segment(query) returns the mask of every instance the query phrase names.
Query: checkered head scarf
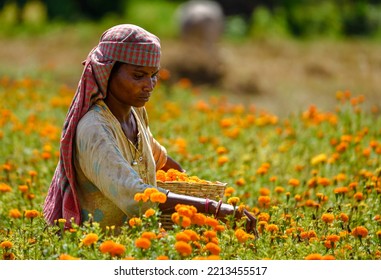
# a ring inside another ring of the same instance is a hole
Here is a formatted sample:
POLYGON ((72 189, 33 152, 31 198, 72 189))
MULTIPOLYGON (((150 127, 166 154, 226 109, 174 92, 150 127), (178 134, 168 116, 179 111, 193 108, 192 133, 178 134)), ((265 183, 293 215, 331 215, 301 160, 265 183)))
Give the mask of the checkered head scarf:
POLYGON ((49 224, 53 224, 57 220, 61 218, 66 219, 68 227, 72 218, 77 225, 81 223, 80 207, 77 196, 75 174, 73 160, 73 142, 78 122, 95 102, 106 97, 109 76, 116 61, 141 66, 156 67, 160 67, 160 41, 156 36, 137 26, 128 24, 124 24, 115 26, 104 32, 100 39, 99 43, 89 54, 84 64, 84 69, 75 95, 68 111, 64 125, 60 143, 60 160, 55 171, 44 205, 44 217, 49 224))

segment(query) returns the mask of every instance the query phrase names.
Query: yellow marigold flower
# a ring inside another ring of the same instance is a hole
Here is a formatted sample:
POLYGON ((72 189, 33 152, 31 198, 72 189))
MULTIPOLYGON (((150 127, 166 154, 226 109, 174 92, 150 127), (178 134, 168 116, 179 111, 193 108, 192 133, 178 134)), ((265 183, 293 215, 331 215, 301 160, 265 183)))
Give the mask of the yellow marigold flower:
POLYGON ((151 243, 150 239, 142 237, 143 238, 139 238, 135 240, 135 245, 137 248, 146 249, 150 248, 151 244, 151 243))
POLYGON ((74 257, 68 254, 62 254, 59 256, 59 260, 80 260, 80 258, 74 257))
POLYGON ((240 198, 238 197, 233 197, 229 198, 227 202, 232 205, 235 206, 240 202, 240 198))
POLYGON ((36 210, 25 210, 25 217, 28 218, 35 218, 39 216, 41 214, 36 210))
POLYGON ((330 213, 324 213, 321 218, 323 222, 328 223, 326 224, 331 223, 334 221, 334 215, 330 213))
POLYGON ((129 221, 129 225, 132 227, 136 226, 140 226, 142 223, 141 219, 139 218, 133 217, 135 218, 131 218, 129 221))
POLYGON ((59 220, 58 218, 58 223, 61 224, 65 224, 66 223, 66 219, 62 218, 60 218, 59 220))
POLYGON ((191 242, 191 240, 190 236, 183 232, 178 232, 180 233, 177 233, 175 237, 177 241, 183 241, 188 243, 190 240, 191 242))
POLYGON ((12 188, 8 185, 4 183, 0 183, 0 192, 6 193, 7 192, 11 192, 12 190, 12 188))
POLYGON ((16 219, 21 217, 22 216, 21 212, 17 209, 13 209, 9 210, 9 215, 11 218, 15 218, 16 219))
POLYGON ((376 232, 376 236, 380 239, 381 239, 381 230, 379 230, 376 232))
POLYGON ((86 235, 82 240, 82 242, 85 246, 89 246, 97 242, 99 238, 97 234, 94 233, 90 233, 86 235))
POLYGON ((13 247, 13 243, 9 241, 5 240, 7 241, 4 241, 0 243, 0 247, 7 250, 7 249, 11 249, 13 247))
POLYGON ((214 243, 210 242, 206 244, 205 247, 211 254, 215 255, 219 255, 221 251, 221 248, 217 245, 214 243))
POLYGON ((192 253, 192 249, 191 244, 190 246, 187 242, 181 241, 177 241, 175 244, 175 248, 178 253, 183 256, 188 256, 192 253))
POLYGON ((322 260, 322 258, 323 258, 321 254, 315 253, 313 254, 311 254, 305 257, 305 260, 322 260))
POLYGON ((236 190, 232 187, 227 187, 224 192, 224 196, 226 197, 230 197, 235 191, 236 190))
POLYGON ((150 200, 155 203, 156 202, 161 203, 165 203, 167 199, 167 198, 166 194, 159 192, 155 192, 150 195, 150 200))
POLYGON ((229 151, 228 150, 226 147, 220 146, 218 147, 217 148, 217 153, 220 154, 225 154, 229 151))
POLYGON ((316 156, 311 159, 311 165, 316 165, 321 163, 325 163, 327 160, 327 155, 325 154, 320 154, 316 156))
POLYGON ((359 226, 355 228, 352 231, 352 235, 356 237, 364 238, 368 235, 368 231, 365 227, 361 226, 359 226))
POLYGON ((153 216, 156 212, 154 209, 150 208, 146 210, 144 216, 148 218, 149 217, 153 216))
POLYGON ((274 224, 268 224, 266 227, 266 229, 268 232, 275 233, 279 230, 278 226, 274 224))

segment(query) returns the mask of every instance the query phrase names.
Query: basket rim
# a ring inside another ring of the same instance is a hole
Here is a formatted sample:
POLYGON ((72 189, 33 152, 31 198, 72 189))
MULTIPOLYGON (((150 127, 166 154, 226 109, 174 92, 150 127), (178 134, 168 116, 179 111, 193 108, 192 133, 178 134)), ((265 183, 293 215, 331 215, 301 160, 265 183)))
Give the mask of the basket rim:
POLYGON ((169 185, 180 185, 178 184, 186 185, 203 186, 219 186, 223 187, 227 186, 227 183, 225 183, 217 181, 212 182, 208 183, 195 182, 181 181, 165 181, 157 180, 157 183, 161 183, 169 185))

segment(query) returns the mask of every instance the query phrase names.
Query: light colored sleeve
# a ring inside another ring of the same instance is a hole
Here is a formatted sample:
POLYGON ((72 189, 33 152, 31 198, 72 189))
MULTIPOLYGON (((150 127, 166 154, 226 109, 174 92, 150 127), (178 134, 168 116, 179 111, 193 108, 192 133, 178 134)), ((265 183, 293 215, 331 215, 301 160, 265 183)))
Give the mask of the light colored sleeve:
MULTIPOLYGON (((146 188, 154 186, 144 184, 136 171, 131 166, 127 160, 123 157, 116 140, 110 127, 105 124, 97 122, 94 116, 92 118, 82 119, 77 128, 76 137, 76 154, 78 162, 84 174, 103 194, 123 211, 127 216, 131 217, 138 214, 139 209, 138 204, 134 199, 135 193, 143 192, 146 188)), ((143 204, 143 211, 154 205, 147 202, 143 204)))
POLYGON ((159 170, 166 164, 167 160, 167 152, 166 148, 159 143, 153 136, 150 130, 148 123, 149 123, 148 118, 148 116, 145 108, 143 107, 144 108, 139 108, 137 111, 144 124, 146 128, 146 131, 148 135, 150 144, 155 161, 156 165, 156 170, 159 170))

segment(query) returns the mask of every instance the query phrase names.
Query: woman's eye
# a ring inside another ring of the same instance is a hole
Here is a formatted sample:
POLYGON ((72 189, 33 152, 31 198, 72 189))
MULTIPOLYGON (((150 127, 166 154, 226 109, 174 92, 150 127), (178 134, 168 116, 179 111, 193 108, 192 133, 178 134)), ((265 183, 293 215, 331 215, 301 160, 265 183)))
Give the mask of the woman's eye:
POLYGON ((144 75, 142 74, 134 74, 134 78, 136 79, 140 79, 144 77, 144 75))

